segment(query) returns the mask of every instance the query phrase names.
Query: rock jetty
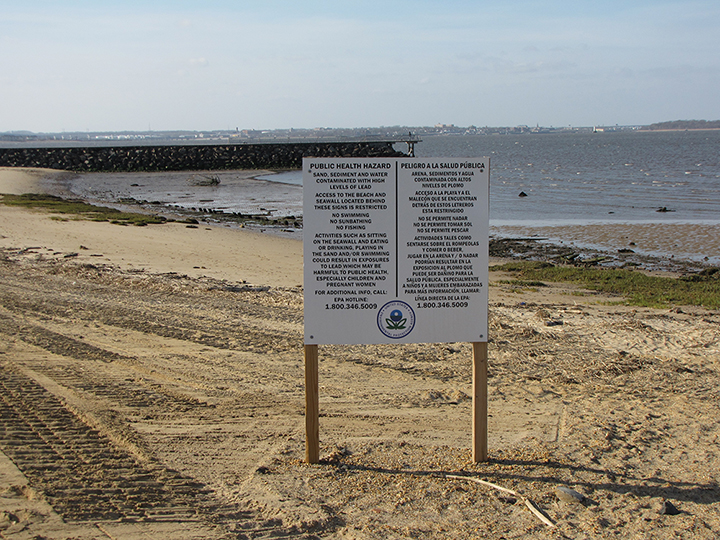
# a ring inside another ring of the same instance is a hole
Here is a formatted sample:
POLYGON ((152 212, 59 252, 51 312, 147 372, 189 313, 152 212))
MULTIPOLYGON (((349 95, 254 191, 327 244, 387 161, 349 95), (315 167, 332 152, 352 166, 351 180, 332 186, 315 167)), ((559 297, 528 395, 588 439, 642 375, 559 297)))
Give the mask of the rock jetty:
POLYGON ((259 144, 191 145, 53 147, 26 147, 0 148, 0 167, 28 167, 67 170, 79 172, 115 172, 193 170, 262 169, 301 169, 303 157, 401 157, 406 155, 393 149, 393 142, 385 141, 367 142, 330 142, 259 144))

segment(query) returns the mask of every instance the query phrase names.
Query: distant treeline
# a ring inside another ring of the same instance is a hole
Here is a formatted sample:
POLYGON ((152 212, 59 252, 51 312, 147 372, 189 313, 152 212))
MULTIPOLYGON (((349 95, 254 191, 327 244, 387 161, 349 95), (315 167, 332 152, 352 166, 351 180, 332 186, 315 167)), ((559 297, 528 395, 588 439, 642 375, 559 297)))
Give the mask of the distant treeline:
POLYGON ((644 129, 651 130, 687 130, 710 129, 720 129, 720 120, 713 121, 699 120, 677 120, 667 122, 655 123, 645 127, 644 129))

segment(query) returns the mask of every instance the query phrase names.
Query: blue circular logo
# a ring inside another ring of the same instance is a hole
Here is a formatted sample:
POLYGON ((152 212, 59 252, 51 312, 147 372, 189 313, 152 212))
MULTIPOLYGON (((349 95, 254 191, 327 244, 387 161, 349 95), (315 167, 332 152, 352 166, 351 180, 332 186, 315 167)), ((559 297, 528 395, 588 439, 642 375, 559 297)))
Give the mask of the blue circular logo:
POLYGON ((415 325, 415 314, 409 304, 399 300, 395 300, 387 303, 379 310, 377 318, 378 327, 383 334, 388 337, 394 339, 399 339, 408 335, 413 329, 415 325))

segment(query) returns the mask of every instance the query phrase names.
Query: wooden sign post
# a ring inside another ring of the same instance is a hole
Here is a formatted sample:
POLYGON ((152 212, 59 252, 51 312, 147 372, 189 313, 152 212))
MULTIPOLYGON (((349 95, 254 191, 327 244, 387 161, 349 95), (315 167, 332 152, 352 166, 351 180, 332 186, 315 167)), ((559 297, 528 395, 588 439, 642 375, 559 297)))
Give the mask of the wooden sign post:
POLYGON ((487 352, 489 159, 476 158, 304 158, 303 163, 304 208, 304 280, 307 462, 319 462, 318 344, 361 344, 473 342, 473 460, 487 460, 487 352))
POLYGON ((319 449, 320 445, 319 436, 319 388, 318 345, 305 345, 305 376, 306 398, 306 409, 305 413, 306 425, 306 462, 311 463, 319 463, 319 449))
POLYGON ((482 462, 487 461, 488 456, 487 433, 488 426, 487 419, 487 402, 488 398, 487 387, 487 342, 475 342, 473 345, 473 365, 472 384, 473 388, 472 403, 472 458, 474 462, 482 462))

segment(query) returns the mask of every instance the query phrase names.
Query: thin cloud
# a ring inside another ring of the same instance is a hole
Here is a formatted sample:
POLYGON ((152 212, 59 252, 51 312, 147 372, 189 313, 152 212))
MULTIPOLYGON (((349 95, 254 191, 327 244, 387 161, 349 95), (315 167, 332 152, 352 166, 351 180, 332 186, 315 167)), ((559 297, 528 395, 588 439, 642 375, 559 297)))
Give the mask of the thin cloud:
POLYGON ((681 113, 689 102, 708 119, 720 117, 719 101, 715 98, 720 68, 717 39, 720 28, 720 4, 715 0, 654 0, 587 2, 514 0, 478 2, 467 0, 332 1, 328 0, 243 2, 224 0, 203 3, 193 0, 103 3, 75 0, 63 2, 28 0, 4 5, 0 21, 0 130, 123 129, 141 128, 151 120, 155 129, 209 129, 227 124, 267 128, 290 127, 420 124, 426 119, 465 118, 465 124, 500 125, 535 122, 534 118, 548 118, 551 124, 613 123, 662 121, 674 109, 681 113), (131 95, 128 107, 134 116, 105 106, 106 99, 120 100, 131 95), (178 126, 177 106, 185 103, 183 121, 178 126), (664 90, 653 92, 661 78, 664 90))

